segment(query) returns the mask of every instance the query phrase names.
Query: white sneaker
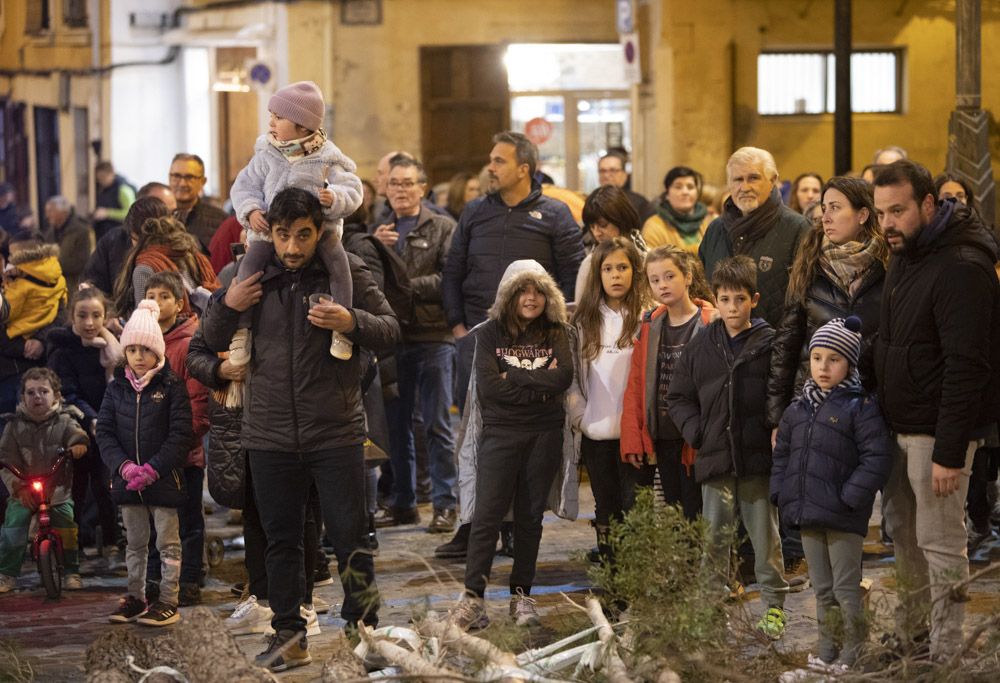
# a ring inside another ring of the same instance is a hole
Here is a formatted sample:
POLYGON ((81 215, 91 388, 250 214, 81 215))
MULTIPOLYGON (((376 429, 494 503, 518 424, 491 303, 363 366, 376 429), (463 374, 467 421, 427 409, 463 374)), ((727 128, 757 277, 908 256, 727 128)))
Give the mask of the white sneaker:
MULTIPOLYGON (((303 603, 300 608, 300 614, 306 621, 306 636, 316 636, 321 634, 317 613, 313 606, 308 604, 303 603)), ((266 636, 274 635, 274 631, 270 626, 270 622, 268 622, 268 630, 264 632, 266 636)))
POLYGON ((17 578, 12 576, 0 574, 0 593, 7 593, 17 588, 17 578))
POLYGON ((332 356, 340 360, 349 360, 353 354, 353 343, 342 335, 334 331, 332 335, 330 350, 332 356))
POLYGON ((250 330, 241 328, 236 331, 231 341, 229 349, 229 361, 232 366, 240 367, 249 364, 251 357, 251 346, 252 340, 250 330))
POLYGON ((64 577, 62 587, 66 590, 82 590, 83 588, 82 580, 80 574, 75 573, 73 574, 69 574, 64 577))
POLYGON ((114 571, 121 568, 124 563, 122 551, 115 545, 111 545, 109 546, 105 546, 102 550, 102 554, 105 566, 108 571, 114 571))
POLYGON ((273 616, 273 612, 269 607, 259 604, 256 597, 251 595, 248 599, 238 604, 232 615, 225 620, 225 626, 233 636, 266 633, 270 630, 270 622, 273 616))
POLYGON ((536 601, 523 593, 522 589, 518 588, 516 594, 510 598, 509 611, 510 618, 513 618, 517 626, 536 626, 540 624, 539 615, 536 606, 536 601))
POLYGON ((314 594, 313 599, 313 608, 317 614, 324 614, 329 612, 331 605, 326 601, 319 596, 314 594))

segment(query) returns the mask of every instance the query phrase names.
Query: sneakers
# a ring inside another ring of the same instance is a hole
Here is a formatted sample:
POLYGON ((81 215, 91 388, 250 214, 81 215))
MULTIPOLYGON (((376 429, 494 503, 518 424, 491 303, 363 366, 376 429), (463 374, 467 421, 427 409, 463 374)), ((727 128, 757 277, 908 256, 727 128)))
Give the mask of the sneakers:
POLYGON ((536 601, 525 594, 521 588, 516 588, 516 594, 511 597, 509 607, 509 614, 515 622, 517 626, 536 626, 540 624, 540 621, 536 606, 536 601))
POLYGON ((103 564, 107 571, 115 571, 124 566, 124 560, 122 551, 115 545, 104 546, 102 552, 103 564))
POLYGON ((457 512, 453 509, 448 510, 435 508, 432 519, 427 529, 429 533, 450 533, 454 531, 457 521, 457 512))
POLYGON ((783 609, 779 607, 770 607, 757 624, 757 630, 761 631, 768 638, 775 641, 781 639, 785 631, 786 619, 786 615, 783 609))
POLYGON ((251 359, 251 347, 252 337, 249 329, 238 329, 231 341, 229 349, 229 361, 231 365, 238 367, 248 365, 251 359))
POLYGON ((113 623, 130 623, 136 621, 146 610, 146 606, 143 601, 131 595, 120 598, 118 607, 109 617, 109 621, 113 623))
POLYGON ((301 632, 282 630, 272 636, 265 651, 255 657, 254 664, 260 667, 267 668, 274 673, 310 664, 312 659, 308 651, 307 635, 301 632))
POLYGON ((136 619, 137 623, 148 626, 166 626, 178 622, 180 617, 177 607, 158 600, 153 604, 140 616, 136 619))
POLYGON ((201 604, 202 600, 200 588, 197 583, 181 583, 179 586, 178 601, 179 606, 191 606, 201 604))
POLYGON ((232 615, 225 620, 226 629, 234 636, 267 633, 270 629, 270 623, 274 612, 268 607, 258 603, 256 596, 251 595, 248 599, 238 604, 232 615))
POLYGON ((323 556, 325 561, 317 563, 314 574, 314 579, 313 583, 314 587, 332 585, 334 582, 329 566, 329 562, 323 556))
POLYGON ((462 524, 458 529, 454 537, 450 541, 435 548, 434 553, 434 557, 442 559, 455 559, 464 560, 466 557, 470 531, 471 531, 471 524, 462 524))
POLYGON ((83 583, 80 574, 76 573, 72 573, 64 576, 62 584, 63 589, 74 591, 83 589, 83 583))
MULTIPOLYGON (((318 614, 315 608, 315 604, 311 605, 303 603, 300 607, 300 616, 306 620, 306 635, 311 636, 318 636, 321 632, 318 619, 318 614)), ((268 636, 273 636, 274 631, 269 622, 264 633, 268 636)))
POLYGON ((342 360, 349 360, 353 354, 353 342, 337 332, 333 330, 330 348, 330 354, 335 358, 342 360))
POLYGON ((317 614, 324 614, 329 612, 330 608, 330 604, 319 596, 317 595, 313 595, 313 607, 317 614))
POLYGON ((380 528, 404 525, 420 524, 420 515, 417 507, 407 509, 397 508, 385 508, 378 511, 375 516, 375 527, 380 528))
POLYGON ((9 592, 17 588, 17 579, 16 577, 3 574, 0 574, 0 594, 9 592))
POLYGON ((480 630, 486 628, 490 622, 483 599, 465 594, 460 600, 449 612, 447 618, 456 626, 465 631, 480 630))

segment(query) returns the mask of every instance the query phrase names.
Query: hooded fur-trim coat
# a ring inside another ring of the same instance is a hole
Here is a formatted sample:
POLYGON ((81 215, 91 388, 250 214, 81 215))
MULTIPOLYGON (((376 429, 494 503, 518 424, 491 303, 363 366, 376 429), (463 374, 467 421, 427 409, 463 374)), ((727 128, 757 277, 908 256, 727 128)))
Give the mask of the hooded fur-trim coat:
POLYGON ((10 311, 7 323, 7 336, 12 339, 21 336, 26 337, 55 321, 60 307, 67 303, 67 286, 59 261, 59 246, 52 244, 44 244, 37 247, 16 252, 10 256, 9 263, 17 269, 5 278, 4 297, 9 301, 10 311))

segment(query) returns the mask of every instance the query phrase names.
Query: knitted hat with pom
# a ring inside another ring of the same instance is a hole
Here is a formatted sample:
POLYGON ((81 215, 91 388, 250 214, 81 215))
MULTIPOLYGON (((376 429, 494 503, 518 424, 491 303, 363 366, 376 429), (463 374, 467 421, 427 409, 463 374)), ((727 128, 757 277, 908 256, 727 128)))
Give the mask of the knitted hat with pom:
POLYGON ((123 348, 133 345, 143 346, 153 351, 160 360, 165 356, 165 342, 158 322, 158 318, 160 310, 158 304, 152 299, 143 299, 138 305, 126 324, 121 335, 120 342, 123 348))
POLYGON ((317 131, 322 125, 325 110, 322 93, 317 85, 310 81, 301 81, 289 85, 276 91, 271 97, 268 104, 268 109, 275 114, 311 131, 317 131))
POLYGON ((809 344, 810 351, 817 347, 832 349, 846 358, 852 366, 857 367, 859 359, 862 338, 860 333, 862 326, 861 320, 856 316, 851 316, 847 318, 836 318, 821 326, 813 335, 809 344))

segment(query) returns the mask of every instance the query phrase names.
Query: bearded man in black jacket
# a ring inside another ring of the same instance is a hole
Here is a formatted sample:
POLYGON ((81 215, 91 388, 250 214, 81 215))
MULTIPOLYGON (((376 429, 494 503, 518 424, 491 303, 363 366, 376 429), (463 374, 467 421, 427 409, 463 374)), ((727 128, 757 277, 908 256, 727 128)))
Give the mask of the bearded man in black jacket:
POLYGON ((876 173, 874 195, 876 211, 892 254, 885 281, 875 353, 875 368, 881 407, 895 438, 896 450, 893 471, 885 490, 885 514, 889 533, 895 541, 896 567, 911 591, 903 596, 897 616, 898 635, 907 642, 926 631, 926 608, 930 603, 930 649, 932 657, 950 656, 961 646, 964 611, 962 596, 951 592, 951 582, 966 580, 969 575, 966 545, 965 504, 974 452, 988 425, 997 420, 1000 382, 1000 287, 994 267, 998 254, 997 241, 974 212, 950 199, 937 204, 931 175, 922 165, 903 159, 883 167, 876 173))

